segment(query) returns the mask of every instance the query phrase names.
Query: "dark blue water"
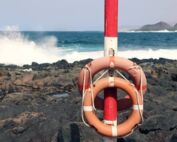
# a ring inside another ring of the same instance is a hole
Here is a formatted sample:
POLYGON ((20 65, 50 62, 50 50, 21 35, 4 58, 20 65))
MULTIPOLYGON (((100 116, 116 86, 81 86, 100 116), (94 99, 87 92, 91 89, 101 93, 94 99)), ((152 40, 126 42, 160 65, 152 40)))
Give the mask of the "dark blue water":
MULTIPOLYGON (((102 32, 24 32, 22 33, 26 36, 31 40, 36 41, 40 41, 43 37, 50 36, 54 36, 58 39, 57 46, 71 49, 72 47, 74 50, 81 51, 94 51, 103 50, 103 43, 104 39, 103 34, 102 32)), ((175 31, 174 33, 170 32, 166 33, 150 33, 152 32, 147 33, 141 32, 143 33, 134 33, 128 32, 130 33, 119 33, 119 49, 122 50, 128 50, 133 49, 131 50, 138 49, 176 49, 177 47, 177 34, 175 31)))

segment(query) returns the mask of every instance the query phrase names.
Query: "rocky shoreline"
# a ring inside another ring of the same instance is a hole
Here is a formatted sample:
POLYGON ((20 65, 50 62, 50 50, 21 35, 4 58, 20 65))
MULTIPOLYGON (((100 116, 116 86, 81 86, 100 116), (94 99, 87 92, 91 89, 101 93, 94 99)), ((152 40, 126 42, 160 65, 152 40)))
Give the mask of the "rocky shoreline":
MULTIPOLYGON (((77 77, 80 70, 83 66, 91 60, 91 59, 75 62, 71 64, 64 60, 62 60, 52 64, 44 64, 32 63, 32 65, 25 65, 21 67, 13 65, 6 65, 0 64, 0 142, 97 142, 102 141, 102 137, 97 134, 92 130, 84 126, 81 120, 80 113, 81 99, 75 83, 75 78, 77 77)), ((137 128, 133 134, 123 139, 119 139, 120 142, 177 142, 177 65, 177 61, 164 59, 155 60, 151 59, 143 60, 131 59, 140 65, 141 65, 148 79, 148 90, 145 96, 145 108, 144 117, 145 119, 143 125, 137 128)))

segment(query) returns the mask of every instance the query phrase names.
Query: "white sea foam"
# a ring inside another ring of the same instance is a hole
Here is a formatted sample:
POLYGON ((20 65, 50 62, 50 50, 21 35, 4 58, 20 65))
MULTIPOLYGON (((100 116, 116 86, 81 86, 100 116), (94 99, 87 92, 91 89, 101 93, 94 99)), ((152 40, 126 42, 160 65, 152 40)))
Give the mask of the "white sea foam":
MULTIPOLYGON (((80 52, 57 47, 57 38, 53 36, 47 37, 45 37, 41 40, 37 42, 30 40, 22 35, 20 32, 12 32, 7 34, 5 33, 0 35, 0 63, 11 64, 22 65, 27 64, 31 64, 32 62, 45 63, 50 63, 55 62, 62 59, 66 59, 69 62, 71 62, 89 58, 94 58, 92 59, 98 58, 103 56, 103 51, 102 51, 80 52)), ((133 58, 135 57, 141 59, 155 58, 156 59, 160 58, 177 59, 177 49, 163 49, 153 50, 151 49, 147 50, 143 50, 135 49, 137 50, 133 50, 119 51, 118 54, 119 56, 129 58, 133 58)))
POLYGON ((132 30, 128 31, 123 31, 123 33, 176 33, 177 31, 171 31, 164 29, 166 30, 153 31, 136 31, 132 30))
MULTIPOLYGON (((164 58, 176 60, 177 58, 177 49, 162 49, 154 50, 151 49, 147 50, 134 50, 120 51, 118 52, 118 56, 127 58, 131 58, 146 59, 152 58, 155 59, 164 58)), ((103 56, 103 51, 98 51, 94 52, 72 52, 74 53, 64 55, 63 58, 69 61, 70 62, 74 62, 72 61, 79 60, 89 58, 94 58, 92 59, 98 58, 103 56)))
POLYGON ((158 49, 156 50, 150 49, 146 50, 136 50, 132 51, 134 50, 122 51, 118 54, 123 57, 130 58, 146 59, 152 58, 155 59, 164 58, 176 60, 177 58, 177 49, 158 49))

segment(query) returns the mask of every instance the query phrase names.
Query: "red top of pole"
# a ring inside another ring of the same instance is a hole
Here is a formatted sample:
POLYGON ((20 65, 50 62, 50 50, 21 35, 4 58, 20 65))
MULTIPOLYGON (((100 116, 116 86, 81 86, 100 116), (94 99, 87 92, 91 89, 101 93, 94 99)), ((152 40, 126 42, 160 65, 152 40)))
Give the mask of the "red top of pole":
POLYGON ((118 0, 105 0, 105 25, 104 29, 105 33, 104 33, 106 37, 117 37, 118 35, 118 0))

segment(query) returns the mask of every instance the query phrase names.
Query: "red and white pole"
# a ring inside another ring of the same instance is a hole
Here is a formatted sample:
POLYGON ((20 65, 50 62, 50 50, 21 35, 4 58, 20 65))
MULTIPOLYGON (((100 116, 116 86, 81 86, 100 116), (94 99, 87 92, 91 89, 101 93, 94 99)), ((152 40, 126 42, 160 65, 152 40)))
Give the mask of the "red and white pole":
POLYGON ((104 46, 105 50, 104 55, 107 56, 112 56, 112 51, 113 49, 115 54, 117 53, 118 43, 118 0, 105 0, 105 17, 104 34, 104 46))
MULTIPOLYGON (((104 37, 104 55, 107 56, 114 56, 117 54, 118 42, 118 0, 105 0, 105 18, 104 37)), ((115 88, 108 88, 104 90, 104 121, 106 124, 113 125, 117 125, 117 103, 117 89, 115 88)), ((114 141, 114 139, 110 139, 106 138, 104 140, 105 142, 110 141, 114 141)))

